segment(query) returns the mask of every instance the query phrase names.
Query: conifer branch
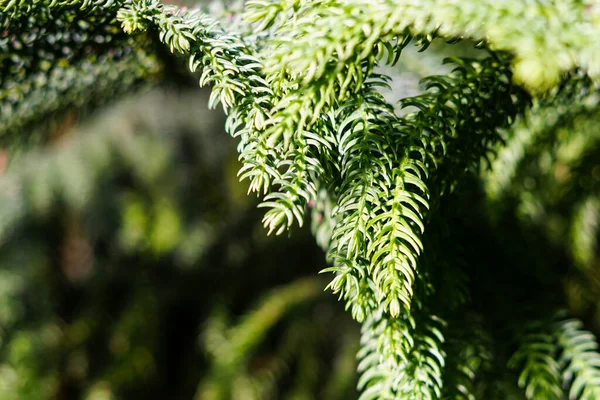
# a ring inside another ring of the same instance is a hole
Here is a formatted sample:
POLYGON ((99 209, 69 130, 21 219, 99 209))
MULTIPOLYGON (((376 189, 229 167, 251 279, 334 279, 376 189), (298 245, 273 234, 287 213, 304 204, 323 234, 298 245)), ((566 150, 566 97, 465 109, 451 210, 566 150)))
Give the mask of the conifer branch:
POLYGON ((525 389, 526 398, 531 400, 540 399, 557 399, 559 400, 563 398, 563 392, 561 388, 561 373, 559 365, 556 359, 558 349, 555 337, 550 334, 539 332, 539 326, 537 331, 521 334, 520 337, 521 343, 518 350, 509 361, 509 367, 521 369, 518 383, 521 388, 525 389))
MULTIPOLYGON (((420 235, 424 232, 428 209, 433 201, 435 205, 444 193, 449 192, 465 171, 477 169, 481 159, 490 152, 498 139, 495 129, 507 126, 527 102, 527 97, 510 83, 509 73, 500 61, 494 57, 481 61, 461 62, 453 75, 446 77, 433 77, 428 80, 430 92, 418 97, 403 100, 402 104, 416 106, 420 111, 398 119, 378 94, 365 95, 361 108, 350 114, 340 128, 349 132, 348 140, 341 131, 340 144, 349 143, 366 152, 364 156, 353 154, 353 150, 341 148, 340 153, 348 152, 350 162, 348 177, 344 176, 345 166, 341 165, 342 181, 337 212, 343 215, 333 234, 333 247, 329 250, 337 263, 330 269, 338 274, 329 287, 349 302, 355 316, 368 315, 369 309, 357 310, 358 296, 364 292, 359 283, 362 279, 372 280, 375 299, 394 317, 410 307, 413 287, 417 270, 417 261, 422 249, 420 235), (460 107, 458 101, 470 103, 473 108, 467 111, 460 107), (492 97, 494 105, 487 103, 492 97)), ((361 303, 370 304, 364 298, 361 303)))
MULTIPOLYGON (((211 86, 210 108, 221 104, 227 116, 226 131, 238 140, 241 179, 249 179, 249 190, 263 196, 264 223, 269 233, 281 234, 296 224, 302 226, 309 211, 317 242, 327 253, 334 276, 328 287, 344 300, 354 319, 363 323, 359 366, 361 399, 473 399, 482 393, 477 381, 493 359, 482 322, 474 328, 479 342, 455 326, 468 323, 457 314, 472 312, 465 273, 478 267, 462 265, 455 249, 447 250, 438 241, 455 242, 447 225, 451 219, 441 211, 445 198, 466 181, 465 176, 491 166, 491 172, 482 173, 490 205, 516 197, 523 213, 544 215, 568 210, 571 220, 552 230, 560 242, 569 233, 570 252, 583 273, 590 274, 596 254, 598 225, 595 153, 599 145, 597 81, 600 77, 600 7, 591 1, 558 0, 549 2, 494 0, 460 3, 453 0, 309 0, 249 1, 242 21, 238 12, 189 10, 151 0, 0 0, 0 139, 5 145, 50 115, 108 98, 157 77, 161 66, 149 51, 150 36, 155 35, 171 52, 189 56, 189 70, 199 73, 199 86, 211 86), (412 42, 425 51, 436 36, 453 41, 467 38, 486 48, 483 59, 449 59, 456 68, 449 74, 424 78, 425 93, 401 99, 402 117, 381 93, 393 79, 378 73, 378 67, 395 64, 412 42), (518 179, 535 177, 524 186, 518 179)), ((60 204, 78 211, 90 206, 95 189, 110 168, 127 168, 143 182, 151 181, 168 169, 172 143, 136 133, 154 130, 146 126, 122 128, 108 120, 103 126, 49 151, 38 150, 12 165, 0 182, 0 243, 9 240, 11 231, 30 216, 40 217, 60 204)), ((519 383, 528 399, 549 398, 600 399, 600 361, 596 341, 576 320, 552 320, 530 324, 516 339, 521 345, 508 364, 521 372, 519 383)), ((262 306, 231 330, 216 319, 209 330, 210 348, 220 372, 228 369, 228 379, 239 377, 241 392, 257 396, 260 380, 238 367, 289 306, 316 296, 317 280, 276 291, 262 306)), ((307 378, 313 356, 307 353, 298 367, 299 379, 307 378)), ((509 393, 499 378, 498 393, 509 393)), ((162 202, 167 213, 174 205, 162 202)))
POLYGON ((600 393, 600 356, 596 337, 591 333, 583 329, 583 324, 578 319, 564 319, 564 312, 560 312, 551 320, 534 322, 529 324, 527 333, 520 335, 522 341, 519 350, 515 353, 510 361, 509 365, 514 368, 520 367, 522 371, 519 378, 519 386, 526 388, 526 395, 528 399, 563 399, 568 392, 568 399, 589 400, 596 398, 600 393))
POLYGON ((513 68, 515 80, 533 91, 544 91, 558 84, 561 74, 580 67, 596 80, 600 75, 600 61, 597 52, 600 29, 600 8, 593 3, 562 0, 542 5, 535 2, 523 2, 512 0, 488 0, 471 3, 465 8, 462 3, 451 0, 429 0, 416 3, 408 0, 346 0, 327 3, 327 7, 315 7, 311 10, 304 1, 285 1, 276 6, 262 2, 254 2, 247 18, 252 21, 264 18, 271 23, 281 12, 284 20, 286 10, 298 9, 306 12, 294 14, 296 18, 284 23, 278 32, 280 36, 268 67, 273 71, 285 70, 294 76, 301 76, 308 81, 319 78, 332 58, 336 59, 339 67, 347 62, 348 58, 358 53, 364 56, 372 52, 377 41, 388 42, 396 36, 401 43, 407 35, 439 36, 449 39, 469 38, 476 41, 485 40, 494 51, 508 51, 514 55, 513 68))
POLYGON ((416 320, 411 317, 387 318, 381 308, 370 315, 363 325, 363 334, 361 340, 362 348, 358 355, 361 360, 358 369, 362 374, 358 384, 362 391, 361 400, 374 399, 393 399, 410 397, 417 399, 440 399, 443 385, 442 373, 445 363, 445 353, 442 347, 445 340, 441 330, 446 325, 444 321, 432 315, 416 320))
POLYGON ((598 352, 598 345, 596 337, 588 331, 583 330, 583 325, 579 320, 572 319, 560 322, 558 328, 558 342, 561 347, 562 353, 559 360, 559 364, 563 370, 562 375, 564 384, 569 386, 569 399, 591 400, 600 397, 600 355, 598 352))
POLYGON ((116 13, 105 9, 84 13, 66 9, 49 9, 36 3, 27 14, 13 17, 0 16, 0 30, 4 30, 4 35, 0 42, 0 143, 6 146, 14 142, 26 142, 24 131, 30 131, 42 122, 55 118, 70 109, 99 104, 140 85, 158 78, 161 68, 155 56, 149 53, 148 41, 119 32, 116 22, 116 13))

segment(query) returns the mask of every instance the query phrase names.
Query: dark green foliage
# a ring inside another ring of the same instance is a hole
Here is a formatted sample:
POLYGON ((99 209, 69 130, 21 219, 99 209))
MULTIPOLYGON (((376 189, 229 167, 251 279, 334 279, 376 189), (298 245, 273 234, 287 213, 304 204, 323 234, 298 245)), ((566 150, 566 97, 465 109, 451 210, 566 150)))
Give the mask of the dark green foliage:
POLYGON ((135 40, 121 31, 116 25, 116 12, 100 8, 93 11, 82 12, 71 8, 52 10, 37 2, 28 12, 12 16, 0 14, 0 30, 2 34, 0 41, 0 101, 1 107, 0 139, 3 146, 44 140, 44 132, 39 132, 40 138, 35 138, 33 134, 43 121, 75 107, 79 108, 102 104, 113 97, 133 89, 142 82, 151 80, 159 74, 159 66, 149 47, 146 39, 135 40))

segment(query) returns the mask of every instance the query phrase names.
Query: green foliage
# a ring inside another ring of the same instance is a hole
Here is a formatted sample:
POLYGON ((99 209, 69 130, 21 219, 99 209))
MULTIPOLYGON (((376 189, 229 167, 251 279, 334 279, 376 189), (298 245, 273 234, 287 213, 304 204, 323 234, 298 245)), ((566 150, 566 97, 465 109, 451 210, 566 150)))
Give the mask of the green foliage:
POLYGON ((80 108, 100 105, 115 96, 133 89, 143 82, 152 81, 160 72, 156 58, 149 52, 148 41, 140 38, 136 40, 115 27, 116 13, 102 9, 86 12, 66 8, 54 11, 39 3, 34 3, 27 12, 10 16, 11 3, 5 6, 6 13, 0 14, 0 29, 3 33, 0 42, 0 98, 1 110, 0 139, 3 146, 32 142, 44 142, 48 132, 34 133, 42 122, 75 107, 80 108))
POLYGON ((579 66, 593 77, 598 78, 600 61, 596 52, 600 10, 594 1, 555 1, 547 5, 534 1, 517 2, 513 0, 469 2, 465 5, 451 0, 430 0, 417 3, 407 0, 379 0, 367 7, 362 0, 326 1, 313 2, 297 0, 283 1, 275 6, 260 0, 250 2, 249 21, 259 21, 264 25, 274 24, 278 11, 284 16, 278 20, 286 22, 285 16, 292 14, 296 17, 293 23, 283 25, 283 34, 277 43, 281 44, 270 57, 270 68, 284 68, 294 75, 301 75, 307 81, 320 76, 334 55, 340 66, 358 54, 360 60, 372 53, 372 46, 387 42, 397 36, 416 35, 438 35, 446 38, 486 40, 494 51, 508 51, 514 54, 514 70, 517 80, 532 90, 545 90, 557 84, 562 73, 579 66))
POLYGON ((554 318, 557 320, 532 323, 529 328, 530 332, 522 335, 523 341, 519 349, 511 361, 517 368, 520 363, 525 363, 519 379, 519 385, 526 388, 527 399, 559 399, 564 397, 561 387, 568 388, 568 398, 593 399, 599 395, 600 359, 598 352, 598 344, 594 335, 582 329, 582 322, 572 319, 562 319, 554 318))
MULTIPOLYGON (((183 195, 180 160, 185 157, 171 132, 186 129, 192 110, 158 118, 141 113, 139 120, 105 118, 58 148, 38 148, 54 140, 43 120, 93 107, 172 73, 186 76, 168 52, 187 56, 189 71, 199 74, 199 85, 210 87, 209 108, 223 107, 226 131, 237 140, 241 178, 261 199, 267 233, 283 234, 311 217, 311 229, 330 266, 321 271, 335 275, 326 286, 342 300, 353 319, 362 324, 358 366, 360 399, 472 399, 477 398, 600 399, 600 358, 595 337, 577 319, 549 316, 566 307, 589 323, 598 311, 598 182, 600 5, 592 1, 495 1, 315 0, 248 1, 244 7, 183 8, 153 0, 91 1, 0 0, 0 114, 0 145, 10 149, 10 169, 0 180, 0 243, 8 249, 30 223, 54 217, 59 209, 80 216, 114 205, 120 218, 116 235, 121 253, 173 257, 178 265, 192 265, 203 257, 200 249, 224 227, 194 211, 194 200, 183 195), (431 58, 410 55, 413 49, 437 55, 449 71, 421 79, 418 96, 399 95, 397 107, 385 96, 409 70, 431 69, 431 58), (459 57, 461 42, 473 45, 469 57, 459 57), (114 182, 119 174, 128 174, 130 187, 114 182), (119 194, 113 203, 103 198, 110 189, 119 194), (21 156, 24 142, 34 147, 21 156), (494 231, 482 239, 476 232, 494 231)), ((292 358, 296 380, 284 387, 291 399, 322 393, 342 399, 346 385, 316 383, 319 339, 297 338, 294 329, 319 332, 325 328, 300 316, 281 329, 282 343, 265 351, 272 355, 261 373, 252 372, 251 359, 289 308, 314 301, 320 280, 298 280, 279 290, 232 328, 225 306, 210 314, 204 336, 208 372, 196 391, 197 398, 273 398, 292 358), (304 345, 310 350, 303 354, 292 348, 304 345)), ((27 364, 17 333, 3 353, 12 364, 27 364)), ((350 379, 345 360, 332 370, 331 383, 350 379)), ((53 371, 39 379, 58 393, 60 373, 53 371)), ((220 212, 218 202, 206 202, 204 208, 220 212)), ((28 377, 14 385, 24 390, 28 377)))

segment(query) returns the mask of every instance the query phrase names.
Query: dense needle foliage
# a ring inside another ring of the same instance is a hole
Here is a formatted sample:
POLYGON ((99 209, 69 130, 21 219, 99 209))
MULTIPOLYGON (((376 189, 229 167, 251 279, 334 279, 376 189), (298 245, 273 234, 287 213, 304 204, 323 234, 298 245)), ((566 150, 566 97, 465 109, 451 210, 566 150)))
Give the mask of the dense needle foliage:
MULTIPOLYGON (((192 326, 202 314, 202 359, 178 365, 179 380, 165 377, 156 393, 175 382, 183 388, 172 398, 189 398, 189 385, 198 399, 304 398, 417 399, 600 399, 600 354, 595 333, 600 331, 600 268, 597 246, 600 217, 598 146, 600 142, 600 4, 593 0, 250 0, 236 6, 180 7, 151 0, 0 0, 0 148, 9 165, 0 180, 0 388, 3 398, 128 398, 153 395, 137 386, 165 373, 172 359, 156 350, 165 329, 191 329, 169 325, 169 304, 178 304, 192 326), (144 94, 139 89, 167 82, 180 88, 193 82, 181 59, 203 87, 210 87, 209 108, 223 107, 226 131, 236 139, 240 180, 260 198, 265 233, 302 237, 308 224, 328 263, 319 281, 311 251, 303 249, 307 259, 276 266, 269 256, 226 251, 240 232, 252 230, 250 202, 225 194, 238 189, 225 175, 232 164, 221 140, 208 137, 193 96, 144 94), (91 112, 129 92, 134 98, 107 114, 69 130, 91 112), (321 292, 325 287, 336 295, 360 329, 360 340, 334 302, 321 292), (108 294, 115 285, 129 306, 123 307, 108 294), (171 281, 172 294, 162 295, 163 281, 171 281), (101 355, 108 346, 113 358, 101 355)), ((182 345, 195 346, 188 332, 182 345)))

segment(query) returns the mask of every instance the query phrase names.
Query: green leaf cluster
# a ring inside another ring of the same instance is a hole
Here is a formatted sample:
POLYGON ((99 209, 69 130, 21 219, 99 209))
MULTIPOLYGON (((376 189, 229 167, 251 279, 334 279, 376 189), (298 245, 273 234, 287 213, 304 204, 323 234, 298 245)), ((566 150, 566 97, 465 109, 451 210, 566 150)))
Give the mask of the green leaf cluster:
MULTIPOLYGON (((156 46, 187 57, 190 71, 198 74, 199 85, 210 87, 209 108, 221 106, 227 117, 224 129, 237 140, 241 178, 260 197, 267 233, 283 234, 311 216, 311 228, 330 265, 321 272, 333 274, 327 287, 343 301, 355 321, 362 324, 358 371, 361 399, 436 399, 509 398, 521 388, 526 399, 600 399, 600 360, 596 339, 578 320, 554 317, 556 310, 570 307, 576 316, 594 312, 600 290, 598 247, 600 167, 597 162, 599 140, 600 4, 581 0, 528 1, 376 0, 249 0, 243 9, 186 9, 152 0, 94 1, 5 1, 0 2, 0 78, 0 142, 3 146, 23 140, 27 130, 52 114, 104 100, 158 77, 162 66, 154 54, 156 46), (450 72, 421 79, 422 93, 391 104, 385 96, 402 74, 385 75, 414 48, 430 52, 443 39, 451 49, 466 41, 475 45, 474 57, 445 57, 450 72), (533 230, 544 232, 531 243, 553 246, 565 264, 557 267, 548 256, 524 249, 519 237, 484 240, 473 237, 471 219, 510 236, 509 223, 528 241, 533 230), (504 280, 480 282, 519 273, 510 306, 527 301, 523 311, 502 307, 488 297, 506 296, 513 288, 504 280), (491 246, 505 261, 489 261, 462 247, 474 243, 491 246), (544 304, 527 294, 527 282, 553 294, 544 304), (481 269, 515 261, 513 266, 485 275, 481 269), (506 364, 520 373, 499 372, 506 364), (507 336, 497 327, 511 326, 507 336)), ((85 209, 99 171, 109 163, 97 150, 105 147, 104 157, 119 155, 135 175, 152 180, 153 170, 169 153, 152 142, 110 147, 111 134, 91 135, 69 149, 19 167, 0 182, 6 189, 1 196, 0 241, 21 221, 62 201, 71 209, 85 209)), ((218 377, 230 382, 259 334, 285 306, 272 301, 228 331, 221 317, 216 316, 208 336, 218 377)), ((157 253, 174 251, 182 222, 170 203, 162 203, 154 221, 165 233, 139 222, 147 211, 135 197, 125 197, 126 221, 122 236, 131 248, 154 248, 157 253)), ((207 396, 228 396, 214 381, 199 391, 207 396)), ((290 295, 289 304, 303 297, 303 293, 290 295)))

